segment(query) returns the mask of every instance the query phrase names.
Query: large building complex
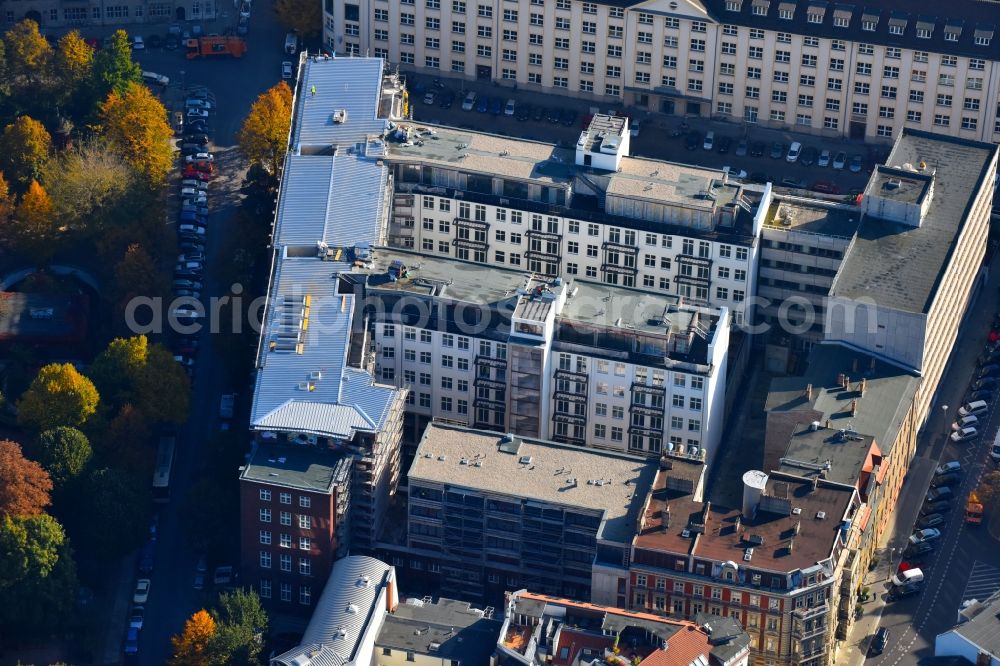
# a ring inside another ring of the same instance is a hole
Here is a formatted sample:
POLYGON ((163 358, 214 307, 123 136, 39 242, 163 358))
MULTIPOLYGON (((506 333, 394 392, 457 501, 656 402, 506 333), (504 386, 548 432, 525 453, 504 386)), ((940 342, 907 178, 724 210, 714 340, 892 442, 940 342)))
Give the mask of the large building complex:
POLYGON ((721 440, 730 328, 726 310, 688 305, 675 296, 569 280, 407 252, 380 250, 366 275, 363 300, 373 308, 375 369, 380 380, 408 388, 408 430, 418 437, 430 419, 441 419, 464 425, 657 456, 665 447, 684 449, 710 460, 721 440))
POLYGON ((214 0, 142 0, 133 3, 62 0, 1 0, 0 13, 4 26, 8 27, 26 18, 35 20, 44 34, 71 29, 84 30, 89 27, 116 27, 124 25, 136 26, 141 31, 143 24, 162 24, 175 21, 209 21, 218 18, 219 7, 225 5, 214 0))
POLYGON ((335 53, 372 54, 406 68, 600 100, 614 100, 627 106, 674 115, 706 116, 835 135, 890 140, 903 128, 931 130, 955 136, 990 141, 1000 138, 1000 41, 997 3, 990 1, 962 0, 949 4, 946 12, 931 0, 834 3, 811 0, 687 0, 673 1, 505 0, 499 3, 458 0, 325 0, 324 5, 324 44, 335 53))

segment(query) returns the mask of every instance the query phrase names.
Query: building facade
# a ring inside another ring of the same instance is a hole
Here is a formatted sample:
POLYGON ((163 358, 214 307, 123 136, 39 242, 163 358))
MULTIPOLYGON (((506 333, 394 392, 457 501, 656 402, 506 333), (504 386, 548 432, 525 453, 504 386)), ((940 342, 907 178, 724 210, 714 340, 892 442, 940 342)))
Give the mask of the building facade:
POLYGON ((702 0, 631 2, 597 2, 570 0, 506 0, 500 3, 459 0, 325 0, 324 5, 324 45, 337 53, 369 54, 417 71, 491 81, 529 89, 622 103, 630 107, 680 116, 709 116, 747 123, 889 142, 903 128, 930 130, 965 138, 992 141, 1000 137, 1000 46, 994 34, 997 24, 996 3, 965 0, 950 6, 946 16, 932 2, 827 5, 807 0, 702 0))
POLYGON ((162 24, 178 21, 206 21, 216 19, 225 6, 220 7, 217 0, 140 0, 133 2, 100 2, 65 0, 3 0, 0 4, 0 12, 4 25, 8 27, 26 18, 36 20, 43 34, 56 34, 73 29, 79 30, 86 36, 87 27, 127 27, 131 33, 142 34, 144 25, 154 26, 160 24, 156 31, 165 32, 162 24))

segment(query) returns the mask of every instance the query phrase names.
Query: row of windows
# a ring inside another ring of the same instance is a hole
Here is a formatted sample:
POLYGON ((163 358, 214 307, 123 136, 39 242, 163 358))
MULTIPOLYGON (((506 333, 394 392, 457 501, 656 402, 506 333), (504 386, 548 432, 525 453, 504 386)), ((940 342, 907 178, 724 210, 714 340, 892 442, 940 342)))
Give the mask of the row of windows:
MULTIPOLYGON (((292 504, 292 493, 282 492, 279 495, 279 504, 289 505, 292 504)), ((300 495, 298 500, 300 508, 311 508, 311 497, 304 495, 300 495)), ((269 489, 263 489, 259 489, 259 499, 262 501, 271 501, 272 497, 272 491, 269 489)))
MULTIPOLYGON (((309 515, 299 514, 297 523, 300 529, 311 529, 311 518, 309 515)), ((289 512, 279 512, 279 523, 283 526, 292 526, 292 514, 289 512)), ((261 508, 259 511, 259 518, 261 522, 270 523, 272 516, 271 508, 261 508)))
MULTIPOLYGON (((259 596, 263 599, 273 599, 272 581, 269 579, 260 579, 259 584, 259 596)), ((279 585, 279 600, 283 602, 292 602, 292 585, 282 581, 279 585)), ((298 595, 298 603, 305 605, 311 605, 311 586, 299 586, 298 595)))
MULTIPOLYGON (((312 575, 311 562, 310 558, 301 556, 298 560, 298 571, 299 575, 307 576, 312 575)), ((263 569, 271 569, 273 561, 272 553, 262 549, 259 553, 259 566, 263 569)), ((283 572, 292 572, 292 556, 289 554, 279 554, 279 570, 283 572)))

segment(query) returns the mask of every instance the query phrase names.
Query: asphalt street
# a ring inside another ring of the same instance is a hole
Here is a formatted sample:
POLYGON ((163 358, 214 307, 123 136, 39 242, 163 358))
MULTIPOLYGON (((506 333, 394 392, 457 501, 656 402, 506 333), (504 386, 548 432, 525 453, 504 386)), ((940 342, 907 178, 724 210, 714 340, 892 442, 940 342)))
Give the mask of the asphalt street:
MULTIPOLYGON (((270 2, 258 2, 251 18, 247 53, 242 59, 186 60, 182 50, 147 49, 134 55, 145 70, 169 76, 172 88, 164 98, 183 102, 183 88, 195 85, 206 85, 214 94, 218 105, 209 118, 212 142, 210 149, 215 155, 219 173, 211 183, 206 253, 207 263, 202 299, 227 293, 231 285, 220 283, 212 273, 213 261, 228 260, 221 255, 226 235, 239 232, 232 217, 241 200, 239 192, 245 173, 244 161, 237 151, 235 135, 255 98, 280 80, 281 62, 289 57, 282 50, 285 31, 274 22, 270 2)), ((177 454, 173 470, 171 501, 161 509, 156 561, 138 656, 134 663, 154 665, 166 664, 171 653, 169 637, 181 631, 185 621, 194 611, 210 605, 218 592, 209 582, 201 593, 192 589, 197 554, 189 547, 179 513, 198 467, 198 457, 219 427, 218 408, 220 395, 228 390, 224 369, 213 352, 209 331, 202 331, 193 386, 191 419, 179 432, 177 454)), ((126 619, 121 616, 111 618, 112 625, 121 627, 121 632, 110 632, 104 663, 114 663, 122 658, 121 645, 126 619)), ((205 32, 223 31, 225 19, 217 25, 205 24, 205 32)), ((233 544, 234 556, 239 545, 233 544)), ((121 574, 131 577, 131 570, 121 574)))
MULTIPOLYGON (((997 311, 998 300, 996 266, 995 261, 993 274, 970 309, 971 314, 956 344, 950 366, 942 381, 942 388, 899 500, 891 538, 886 545, 892 565, 884 570, 886 577, 895 571, 937 463, 952 460, 961 461, 963 471, 962 483, 954 488, 955 500, 938 546, 932 554, 919 558, 927 570, 924 588, 920 595, 893 602, 886 602, 878 625, 890 629, 889 646, 882 655, 867 660, 881 666, 907 666, 932 663, 935 636, 956 624, 958 608, 964 599, 983 598, 1000 587, 1000 550, 984 525, 972 526, 964 522, 965 499, 976 486, 981 475, 994 467, 988 456, 988 450, 1000 426, 1000 414, 995 400, 987 419, 980 417, 980 437, 968 443, 955 444, 948 439, 951 425, 976 368, 976 360, 983 348, 993 313, 997 311)), ((872 592, 883 598, 890 588, 887 580, 872 586, 872 592)), ((858 647, 865 650, 871 634, 862 637, 858 647)))

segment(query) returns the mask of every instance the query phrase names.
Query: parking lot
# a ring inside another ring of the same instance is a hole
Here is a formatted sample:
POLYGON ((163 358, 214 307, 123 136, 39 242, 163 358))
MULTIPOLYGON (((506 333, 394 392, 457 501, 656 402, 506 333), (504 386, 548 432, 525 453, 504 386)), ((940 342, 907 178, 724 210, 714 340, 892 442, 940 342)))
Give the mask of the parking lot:
POLYGON ((777 187, 791 190, 814 189, 818 183, 820 193, 851 195, 863 190, 873 166, 887 155, 888 147, 836 140, 749 125, 708 120, 671 118, 657 114, 633 114, 627 109, 606 104, 598 105, 577 99, 502 88, 487 84, 409 75, 407 80, 412 96, 413 118, 419 121, 573 146, 594 111, 630 114, 631 123, 639 123, 638 135, 632 141, 632 155, 715 168, 730 167, 736 172, 745 171, 751 180, 771 180, 777 187), (803 147, 796 161, 788 161, 788 149, 796 141, 803 147), (463 110, 463 102, 470 91, 477 96, 471 110, 463 110), (819 156, 824 149, 830 153, 830 161, 821 166, 819 156), (709 131, 713 133, 712 146, 706 150, 705 138, 709 131), (844 160, 835 169, 834 158, 841 152, 844 160), (857 163, 857 171, 851 171, 852 159, 857 163), (746 150, 738 150, 745 140, 746 150), (507 113, 512 100, 513 113, 507 113))

